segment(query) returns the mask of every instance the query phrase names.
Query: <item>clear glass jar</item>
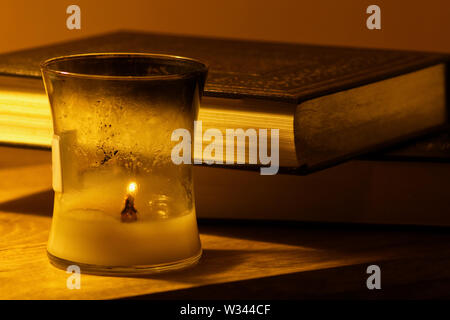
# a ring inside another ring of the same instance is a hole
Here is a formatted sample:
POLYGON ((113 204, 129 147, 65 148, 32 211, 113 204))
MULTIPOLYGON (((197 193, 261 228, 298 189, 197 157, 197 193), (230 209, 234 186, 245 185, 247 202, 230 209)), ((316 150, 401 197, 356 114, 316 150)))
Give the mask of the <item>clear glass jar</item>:
POLYGON ((171 135, 175 129, 183 128, 189 130, 192 136, 201 96, 207 73, 207 66, 191 59, 165 55, 114 53, 77 55, 50 59, 42 64, 41 68, 52 111, 54 134, 52 146, 53 168, 53 186, 55 193, 53 220, 47 249, 51 264, 64 268, 71 264, 79 265, 81 272, 101 274, 142 274, 182 268, 196 263, 201 255, 201 246, 198 234, 193 193, 192 168, 190 164, 174 164, 171 159, 172 142, 171 135))

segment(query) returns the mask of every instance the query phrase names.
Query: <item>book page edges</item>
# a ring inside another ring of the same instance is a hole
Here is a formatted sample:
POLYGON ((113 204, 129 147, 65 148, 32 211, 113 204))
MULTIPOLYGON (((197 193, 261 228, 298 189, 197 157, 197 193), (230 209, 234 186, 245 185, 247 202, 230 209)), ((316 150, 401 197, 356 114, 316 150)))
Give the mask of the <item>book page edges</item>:
MULTIPOLYGON (((202 120, 203 133, 210 128, 216 128, 223 132, 224 137, 226 129, 240 129, 246 130, 253 127, 258 133, 258 129, 279 129, 279 145, 280 167, 294 167, 298 165, 295 149, 293 123, 293 116, 296 105, 286 103, 249 99, 230 99, 210 97, 203 97, 197 120, 202 120)), ((50 148, 53 133, 50 108, 41 79, 5 76, 0 76, 0 142, 8 144, 37 146, 50 148)), ((246 140, 246 160, 248 163, 249 146, 246 140)), ((201 159, 203 155, 196 153, 193 158, 201 159)), ((204 142, 203 149, 210 143, 204 142)), ((223 149, 226 150, 226 142, 223 149)), ((204 156, 203 160, 207 160, 204 156)))

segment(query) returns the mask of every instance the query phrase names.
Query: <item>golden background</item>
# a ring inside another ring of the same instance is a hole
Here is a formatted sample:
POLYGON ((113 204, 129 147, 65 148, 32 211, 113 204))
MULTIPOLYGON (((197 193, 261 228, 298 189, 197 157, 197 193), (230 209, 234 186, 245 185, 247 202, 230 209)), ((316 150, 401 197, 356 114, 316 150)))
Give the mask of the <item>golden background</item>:
POLYGON ((327 0, 293 1, 235 0, 218 1, 210 0, 174 0, 170 1, 140 0, 80 0, 76 1, 56 0, 37 1, 27 0, 0 0, 0 52, 4 52, 71 39, 118 29, 132 29, 158 32, 252 39, 383 48, 390 48, 445 52, 450 52, 450 0, 430 0, 422 1, 392 0, 388 1, 374 0, 327 0), (81 6, 82 25, 80 30, 67 30, 66 25, 66 9, 71 3, 81 6), (365 12, 367 7, 372 4, 378 4, 381 8, 382 30, 367 30, 365 21, 368 16, 365 12))

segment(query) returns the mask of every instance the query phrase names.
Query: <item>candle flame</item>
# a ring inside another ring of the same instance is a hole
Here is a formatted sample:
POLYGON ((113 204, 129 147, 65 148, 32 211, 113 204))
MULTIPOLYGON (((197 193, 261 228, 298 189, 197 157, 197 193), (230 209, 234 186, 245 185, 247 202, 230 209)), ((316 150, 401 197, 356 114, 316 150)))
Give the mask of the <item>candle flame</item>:
POLYGON ((128 186, 128 188, 127 188, 129 193, 135 193, 137 189, 137 184, 135 182, 131 182, 128 186))

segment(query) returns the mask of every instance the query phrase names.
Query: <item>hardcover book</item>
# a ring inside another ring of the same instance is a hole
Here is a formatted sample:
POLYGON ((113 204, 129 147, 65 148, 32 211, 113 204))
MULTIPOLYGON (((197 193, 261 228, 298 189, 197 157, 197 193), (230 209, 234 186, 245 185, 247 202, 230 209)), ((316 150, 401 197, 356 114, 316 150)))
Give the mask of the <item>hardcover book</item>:
MULTIPOLYGON (((308 172, 338 163, 355 156, 400 142, 444 126, 447 120, 447 103, 448 73, 446 67, 448 56, 428 53, 259 42, 166 35, 134 32, 115 32, 94 37, 0 55, 0 141, 6 143, 49 147, 52 132, 50 110, 41 79, 39 64, 50 57, 80 53, 105 52, 147 52, 180 55, 198 59, 207 63, 210 70, 199 115, 204 131, 214 127, 225 132, 225 128, 256 128, 279 129, 279 154, 281 166, 298 173, 308 172)), ((203 154, 194 154, 198 159, 203 154)))

